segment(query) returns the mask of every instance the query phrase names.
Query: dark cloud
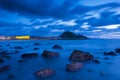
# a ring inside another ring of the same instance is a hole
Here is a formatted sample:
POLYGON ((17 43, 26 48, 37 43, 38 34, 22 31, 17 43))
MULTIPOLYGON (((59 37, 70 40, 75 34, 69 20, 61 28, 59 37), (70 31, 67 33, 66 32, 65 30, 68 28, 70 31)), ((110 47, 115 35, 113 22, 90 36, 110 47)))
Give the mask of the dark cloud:
POLYGON ((57 3, 56 0, 34 0, 36 1, 28 0, 0 0, 0 7, 9 11, 17 12, 21 14, 26 15, 30 14, 42 16, 47 16, 58 17, 56 18, 60 17, 64 17, 70 15, 71 15, 72 11, 69 9, 77 5, 80 0, 64 0, 62 4, 60 5, 55 5, 60 2, 58 1, 60 0, 57 0, 57 3))

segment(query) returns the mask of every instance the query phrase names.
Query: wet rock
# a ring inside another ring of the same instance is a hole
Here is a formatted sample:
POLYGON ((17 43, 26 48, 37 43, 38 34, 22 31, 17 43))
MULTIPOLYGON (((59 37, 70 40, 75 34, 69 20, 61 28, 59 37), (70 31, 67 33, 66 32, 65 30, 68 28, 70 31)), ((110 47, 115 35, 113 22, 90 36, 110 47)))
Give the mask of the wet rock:
POLYGON ((7 46, 10 46, 10 44, 7 44, 7 46))
POLYGON ((13 48, 18 49, 24 49, 20 46, 16 46, 13 48))
POLYGON ((34 43, 35 46, 36 44, 36 46, 41 44, 39 43, 34 43))
POLYGON ((98 60, 92 60, 95 62, 93 63, 100 64, 100 61, 98 60))
POLYGON ((5 55, 3 54, 8 54, 8 52, 6 51, 1 51, 0 54, 5 55))
POLYGON ((69 60, 76 61, 88 61, 93 59, 93 54, 92 56, 89 52, 85 52, 78 50, 74 50, 69 58, 69 60))
POLYGON ((39 70, 34 73, 35 76, 40 77, 49 77, 54 75, 55 73, 55 71, 51 69, 41 69, 43 70, 39 70))
POLYGON ((107 57, 105 57, 104 60, 109 60, 109 58, 107 57))
POLYGON ((59 55, 59 53, 46 50, 45 49, 41 55, 44 57, 58 57, 59 55))
POLYGON ((8 74, 8 79, 10 79, 14 78, 14 75, 10 74, 9 76, 8 74))
POLYGON ((63 47, 59 45, 55 45, 54 44, 53 49, 63 49, 63 47))
POLYGON ((0 67, 0 72, 2 72, 6 71, 10 69, 10 66, 8 65, 4 65, 6 66, 0 67))
POLYGON ((19 60, 18 63, 22 63, 27 61, 26 60, 19 60))
POLYGON ((115 56, 118 55, 112 51, 110 52, 104 52, 104 55, 108 55, 115 56))
POLYGON ((26 54, 22 54, 21 57, 24 58, 29 58, 36 57, 40 56, 36 53, 24 53, 26 54))
POLYGON ((81 68, 82 68, 83 64, 79 62, 74 62, 70 64, 68 64, 66 65, 66 69, 69 71, 74 71, 72 72, 77 71, 81 68))
POLYGON ((4 62, 4 61, 1 57, 0 59, 0 63, 4 62))
POLYGON ((120 48, 116 48, 115 51, 116 53, 120 53, 120 48))
POLYGON ((39 48, 34 48, 34 50, 39 50, 39 48))
POLYGON ((107 75, 103 72, 100 72, 100 76, 104 77, 105 76, 107 75))
POLYGON ((12 57, 8 55, 3 55, 0 57, 10 59, 12 57))

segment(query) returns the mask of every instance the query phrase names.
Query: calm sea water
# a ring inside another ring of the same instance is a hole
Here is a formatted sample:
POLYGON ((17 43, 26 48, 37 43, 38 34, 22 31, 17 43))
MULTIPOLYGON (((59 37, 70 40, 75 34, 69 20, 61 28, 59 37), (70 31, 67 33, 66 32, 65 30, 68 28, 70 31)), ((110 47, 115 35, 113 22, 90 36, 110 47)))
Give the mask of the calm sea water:
POLYGON ((116 56, 106 56, 110 59, 108 60, 104 60, 105 56, 103 54, 104 51, 114 51, 115 48, 120 48, 120 41, 119 39, 113 40, 101 40, 96 39, 92 40, 93 39, 89 40, 47 40, 43 41, 39 40, 21 41, 0 41, 0 45, 2 45, 4 50, 6 50, 12 54, 8 54, 13 58, 7 59, 6 58, 4 63, 0 63, 0 67, 4 66, 5 65, 10 65, 10 70, 4 72, 0 72, 0 80, 91 80, 120 80, 120 55, 116 56), (91 61, 89 62, 84 63, 83 68, 81 69, 77 72, 70 72, 66 71, 66 64, 71 63, 68 58, 74 49, 76 49, 84 51, 89 52, 95 56, 96 58, 96 59, 100 60, 101 63, 100 64, 96 64, 91 61), (41 56, 34 58, 26 59, 26 62, 20 63, 17 61, 21 59, 21 54, 26 53, 33 52, 37 52, 40 56, 45 49, 47 50, 55 51, 60 53, 60 57, 51 59, 44 58, 41 56), (42 69, 44 68, 51 68, 55 70, 56 72, 57 73, 53 76, 49 78, 40 79, 32 74, 38 70, 42 69), (60 45, 64 48, 61 50, 53 50, 52 47, 52 46, 56 44, 60 45), (20 46, 24 48, 25 49, 19 50, 19 53, 13 53, 14 49, 14 46, 20 46), (8 79, 8 75, 10 75, 11 74, 15 76, 11 79, 8 79), (42 45, 34 46, 35 45, 33 44, 37 42, 41 44, 42 45), (100 74, 101 72, 105 74, 105 76, 100 76, 100 74), (40 50, 32 50, 35 48, 40 48, 40 50), (87 71, 89 70, 92 70, 92 72, 87 71), (10 44, 10 46, 6 46, 9 44, 10 44), (25 46, 29 46, 30 47, 25 47, 25 46))

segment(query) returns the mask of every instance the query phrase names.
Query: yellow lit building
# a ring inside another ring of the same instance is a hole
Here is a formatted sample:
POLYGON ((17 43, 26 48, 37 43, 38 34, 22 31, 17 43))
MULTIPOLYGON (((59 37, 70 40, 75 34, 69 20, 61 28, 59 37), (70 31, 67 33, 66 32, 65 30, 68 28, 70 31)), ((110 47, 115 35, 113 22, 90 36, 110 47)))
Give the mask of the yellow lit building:
POLYGON ((29 40, 30 38, 30 36, 17 36, 14 38, 21 40, 29 40))

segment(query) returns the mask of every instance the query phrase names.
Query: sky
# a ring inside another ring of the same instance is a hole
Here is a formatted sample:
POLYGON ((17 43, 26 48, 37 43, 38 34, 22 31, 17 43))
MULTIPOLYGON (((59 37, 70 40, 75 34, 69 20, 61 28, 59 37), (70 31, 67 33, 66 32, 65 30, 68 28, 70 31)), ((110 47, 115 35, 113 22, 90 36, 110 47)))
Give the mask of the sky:
POLYGON ((0 36, 9 36, 22 35, 41 36, 57 36, 66 31, 70 31, 75 33, 77 34, 81 34, 87 36, 91 38, 104 38, 106 39, 111 38, 115 39, 120 38, 120 0, 0 0, 0 36))

